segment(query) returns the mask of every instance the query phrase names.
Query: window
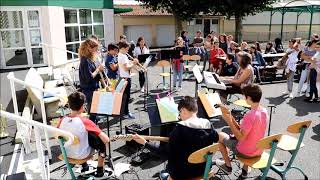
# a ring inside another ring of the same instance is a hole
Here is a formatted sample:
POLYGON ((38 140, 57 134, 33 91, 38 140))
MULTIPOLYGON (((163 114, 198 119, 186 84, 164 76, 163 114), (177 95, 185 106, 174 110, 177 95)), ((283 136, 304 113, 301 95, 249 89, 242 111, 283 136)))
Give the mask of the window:
POLYGON ((218 19, 212 19, 212 24, 218 24, 218 19))
POLYGON ((202 19, 196 19, 195 22, 196 20, 196 24, 202 24, 202 19))
POLYGON ((31 10, 32 8, 28 9, 23 9, 14 11, 10 10, 0 12, 0 34, 2 42, 1 45, 1 55, 2 62, 1 67, 7 68, 28 67, 36 65, 40 65, 44 64, 43 54, 42 47, 40 44, 42 42, 40 24, 40 15, 38 10, 31 10))
MULTIPOLYGON (((78 53, 78 51, 80 44, 93 34, 98 36, 101 43, 104 44, 104 31, 103 18, 103 14, 101 10, 81 9, 64 9, 65 25, 66 50, 67 50, 78 53)), ((72 59, 72 54, 68 53, 67 54, 68 61, 72 59)))

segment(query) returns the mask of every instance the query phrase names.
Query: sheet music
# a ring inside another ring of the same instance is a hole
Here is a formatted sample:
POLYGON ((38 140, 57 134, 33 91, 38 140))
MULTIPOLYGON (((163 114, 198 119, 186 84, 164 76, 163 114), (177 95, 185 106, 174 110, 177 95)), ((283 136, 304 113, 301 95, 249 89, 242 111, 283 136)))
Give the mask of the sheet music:
POLYGON ((108 92, 104 93, 100 93, 99 103, 98 107, 98 111, 97 113, 101 114, 105 114, 112 115, 113 105, 113 101, 114 103, 113 98, 114 98, 112 93, 111 92, 108 92))
POLYGON ((121 79, 117 86, 115 90, 117 92, 123 92, 126 84, 126 80, 125 79, 121 79))
POLYGON ((194 75, 196 78, 198 83, 201 83, 203 81, 203 77, 200 71, 200 68, 196 63, 192 70, 194 75))
POLYGON ((207 114, 210 118, 213 117, 217 116, 222 115, 221 109, 219 108, 215 108, 214 105, 219 104, 221 104, 221 101, 218 93, 205 93, 198 91, 198 95, 202 103, 207 114))
POLYGON ((156 100, 160 116, 161 121, 162 123, 173 122, 177 121, 178 119, 179 112, 178 111, 178 105, 175 103, 173 98, 169 97, 163 97, 165 98, 158 99, 156 100))
POLYGON ((145 68, 147 68, 148 64, 150 63, 152 59, 152 55, 150 55, 146 60, 143 66, 145 68))

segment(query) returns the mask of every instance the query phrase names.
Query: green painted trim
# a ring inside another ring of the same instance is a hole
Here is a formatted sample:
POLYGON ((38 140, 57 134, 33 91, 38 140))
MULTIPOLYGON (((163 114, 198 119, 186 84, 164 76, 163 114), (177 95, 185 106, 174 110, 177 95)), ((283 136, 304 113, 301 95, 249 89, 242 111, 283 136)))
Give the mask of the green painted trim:
POLYGON ((132 12, 134 10, 131 8, 114 8, 114 14, 124 13, 128 12, 132 12))
POLYGON ((109 9, 113 9, 113 0, 1 0, 1 6, 60 6, 64 7, 81 8, 109 9))

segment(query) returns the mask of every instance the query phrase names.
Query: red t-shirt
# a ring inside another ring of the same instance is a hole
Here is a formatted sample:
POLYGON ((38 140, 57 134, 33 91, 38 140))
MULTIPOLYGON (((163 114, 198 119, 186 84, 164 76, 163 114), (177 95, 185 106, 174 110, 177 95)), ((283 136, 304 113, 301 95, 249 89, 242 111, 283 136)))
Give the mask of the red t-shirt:
POLYGON ((223 49, 219 48, 217 49, 211 49, 210 52, 210 63, 213 64, 214 68, 216 68, 219 66, 219 62, 222 60, 219 60, 217 57, 216 59, 216 55, 225 56, 226 56, 225 51, 224 53, 223 49))

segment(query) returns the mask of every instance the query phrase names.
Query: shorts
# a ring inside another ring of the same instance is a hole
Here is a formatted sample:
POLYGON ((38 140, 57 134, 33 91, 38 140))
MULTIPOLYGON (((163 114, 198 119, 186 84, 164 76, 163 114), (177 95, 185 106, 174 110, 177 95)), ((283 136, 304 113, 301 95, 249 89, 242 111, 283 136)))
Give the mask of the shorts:
POLYGON ((238 143, 238 141, 235 137, 231 137, 229 136, 223 139, 223 144, 228 148, 235 154, 233 155, 236 155, 243 158, 254 158, 259 156, 248 156, 239 152, 236 147, 238 143))

